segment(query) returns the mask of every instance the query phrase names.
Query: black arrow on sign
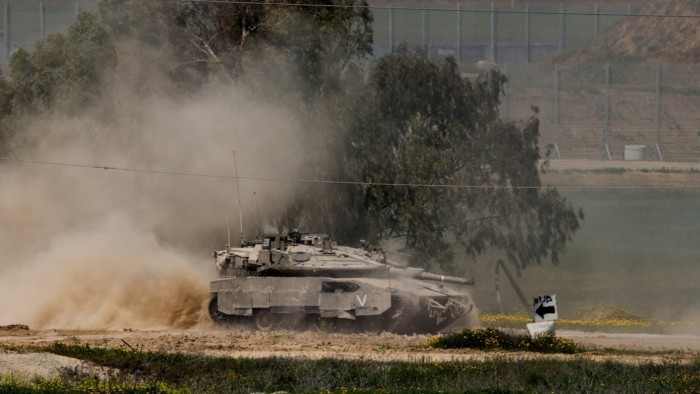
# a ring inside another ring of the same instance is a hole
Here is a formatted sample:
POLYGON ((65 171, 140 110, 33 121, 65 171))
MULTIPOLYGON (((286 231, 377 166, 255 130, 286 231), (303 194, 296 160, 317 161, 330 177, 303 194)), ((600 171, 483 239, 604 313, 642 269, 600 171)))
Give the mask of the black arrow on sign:
POLYGON ((545 314, 554 314, 555 312, 555 307, 553 306, 545 306, 541 303, 537 308, 535 312, 538 315, 543 319, 545 314))

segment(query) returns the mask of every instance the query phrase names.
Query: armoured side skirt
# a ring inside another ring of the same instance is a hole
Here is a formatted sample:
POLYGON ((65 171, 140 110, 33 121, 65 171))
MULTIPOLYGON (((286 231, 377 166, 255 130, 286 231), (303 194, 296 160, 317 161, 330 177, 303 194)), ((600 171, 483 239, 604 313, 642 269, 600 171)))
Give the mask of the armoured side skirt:
POLYGON ((318 314, 324 317, 332 317, 353 319, 357 316, 379 315, 391 307, 391 289, 371 285, 360 279, 343 279, 343 282, 352 282, 358 285, 352 292, 323 292, 323 283, 338 282, 334 279, 311 277, 238 277, 219 280, 211 282, 211 291, 218 295, 218 310, 223 313, 232 315, 251 316, 253 309, 269 309, 274 313, 305 313, 318 314))

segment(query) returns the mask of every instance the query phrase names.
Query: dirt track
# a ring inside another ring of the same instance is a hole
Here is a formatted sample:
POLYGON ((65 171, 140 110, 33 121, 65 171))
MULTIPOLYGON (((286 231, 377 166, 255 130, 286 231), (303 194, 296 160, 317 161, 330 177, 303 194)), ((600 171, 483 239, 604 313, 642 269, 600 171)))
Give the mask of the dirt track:
POLYGON ((0 372, 5 371, 27 374, 37 373, 47 375, 62 366, 73 366, 77 361, 48 354, 19 354, 3 349, 3 345, 44 345, 57 342, 146 351, 182 352, 225 357, 286 357, 315 359, 324 358, 390 360, 417 360, 433 362, 460 360, 465 361, 490 359, 495 357, 517 359, 551 358, 566 359, 578 357, 633 363, 691 362, 700 358, 700 337, 639 334, 612 334, 560 331, 558 335, 572 338, 590 350, 585 353, 577 355, 550 355, 522 352, 517 352, 428 349, 424 344, 431 336, 419 335, 398 335, 385 333, 377 335, 279 331, 271 332, 260 332, 208 327, 194 330, 141 331, 137 330, 109 331, 53 330, 32 331, 28 330, 16 330, 0 334, 0 372), (603 352, 605 348, 649 351, 643 355, 603 352))

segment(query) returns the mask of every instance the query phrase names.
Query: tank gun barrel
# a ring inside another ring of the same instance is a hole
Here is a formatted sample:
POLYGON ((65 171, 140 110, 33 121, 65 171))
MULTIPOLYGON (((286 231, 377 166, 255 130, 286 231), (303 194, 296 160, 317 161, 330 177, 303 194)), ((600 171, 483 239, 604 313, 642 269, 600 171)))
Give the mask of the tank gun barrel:
POLYGON ((427 280, 444 282, 449 283, 464 285, 474 285, 474 279, 469 279, 451 276, 439 275, 425 272, 421 272, 418 276, 419 279, 423 279, 427 280))

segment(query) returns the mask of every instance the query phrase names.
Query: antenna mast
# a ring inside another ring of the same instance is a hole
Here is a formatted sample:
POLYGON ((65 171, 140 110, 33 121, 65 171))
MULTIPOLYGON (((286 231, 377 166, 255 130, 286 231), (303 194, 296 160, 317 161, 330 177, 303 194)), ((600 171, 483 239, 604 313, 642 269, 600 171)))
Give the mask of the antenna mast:
POLYGON ((244 242, 243 222, 242 219, 242 211, 240 194, 239 177, 238 179, 237 168, 235 150, 233 150, 234 171, 234 175, 236 180, 236 185, 238 201, 239 218, 240 226, 240 240, 242 246, 244 242))
POLYGON ((231 243, 230 232, 229 218, 227 216, 226 220, 227 228, 227 237, 228 241, 227 246, 227 250, 231 247, 231 243))
POLYGON ((255 201, 256 209, 258 217, 258 236, 262 237, 262 228, 260 212, 257 200, 256 192, 254 190, 253 194, 254 200, 255 201))

